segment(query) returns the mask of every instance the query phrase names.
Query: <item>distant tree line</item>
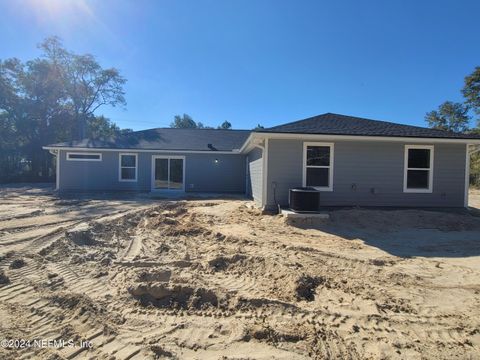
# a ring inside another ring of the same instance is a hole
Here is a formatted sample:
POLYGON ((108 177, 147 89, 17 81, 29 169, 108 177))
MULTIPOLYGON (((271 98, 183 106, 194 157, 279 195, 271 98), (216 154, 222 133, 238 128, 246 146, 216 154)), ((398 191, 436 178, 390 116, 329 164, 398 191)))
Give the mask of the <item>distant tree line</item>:
MULTIPOLYGON (((171 128, 181 128, 204 129, 214 129, 216 128, 210 126, 206 126, 201 122, 195 122, 190 115, 186 114, 182 114, 184 116, 176 115, 170 125, 171 128)), ((232 129, 232 124, 228 121, 225 120, 222 124, 217 127, 216 129, 223 129, 227 130, 232 129)), ((258 124, 253 130, 259 130, 264 129, 263 125, 258 124)))
MULTIPOLYGON (((439 106, 438 109, 427 113, 425 119, 430 127, 443 130, 447 130, 455 132, 480 134, 480 67, 476 67, 472 73, 464 78, 464 85, 461 91, 464 101, 458 102, 446 101, 439 106), (470 122, 476 114, 476 127, 470 127, 470 122)), ((471 160, 470 183, 476 186, 480 186, 480 152, 477 152, 472 155, 471 160)))
MULTIPOLYGON (((183 116, 177 115, 174 116, 174 120, 171 122, 170 127, 175 128, 181 128, 202 129, 214 129, 214 127, 204 125, 202 122, 195 122, 189 114, 183 114, 183 116)), ((232 129, 232 124, 225 120, 222 124, 217 127, 217 129, 232 129)))
POLYGON ((104 116, 97 116, 93 113, 104 106, 126 106, 124 87, 126 80, 116 68, 102 68, 93 56, 88 54, 79 55, 65 49, 58 37, 49 37, 38 46, 42 55, 25 63, 16 58, 0 60, 0 182, 19 181, 48 181, 53 179, 55 172, 55 165, 51 154, 41 149, 44 145, 87 137, 98 138, 115 136, 132 130, 127 129, 123 130, 104 116))

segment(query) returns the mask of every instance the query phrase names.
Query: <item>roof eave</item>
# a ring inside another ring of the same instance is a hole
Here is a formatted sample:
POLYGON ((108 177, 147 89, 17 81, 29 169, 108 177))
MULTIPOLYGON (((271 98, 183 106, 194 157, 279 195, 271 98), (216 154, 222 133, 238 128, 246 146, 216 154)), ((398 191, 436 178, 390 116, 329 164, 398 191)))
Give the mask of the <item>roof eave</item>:
POLYGON ((114 148, 86 147, 71 147, 51 145, 47 145, 42 147, 42 149, 51 151, 52 150, 75 151, 92 151, 123 152, 146 152, 169 153, 189 153, 212 154, 240 154, 240 149, 226 150, 202 150, 180 149, 148 149, 126 148, 114 148))
POLYGON ((247 152, 252 148, 250 144, 254 138, 283 139, 321 140, 339 140, 362 141, 379 141, 394 142, 417 143, 450 143, 465 144, 480 145, 480 138, 453 138, 431 137, 398 136, 385 136, 363 135, 343 135, 321 134, 303 133, 277 132, 256 130, 250 135, 242 146, 240 150, 243 154, 247 152))

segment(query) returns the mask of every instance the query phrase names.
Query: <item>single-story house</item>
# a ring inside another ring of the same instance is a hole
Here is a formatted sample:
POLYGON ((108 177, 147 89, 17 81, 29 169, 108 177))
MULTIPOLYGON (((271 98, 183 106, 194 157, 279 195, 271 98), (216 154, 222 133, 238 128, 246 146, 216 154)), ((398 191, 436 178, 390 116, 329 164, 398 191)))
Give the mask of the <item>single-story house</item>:
POLYGON ((183 129, 159 128, 133 132, 117 138, 103 140, 87 139, 50 145, 43 147, 56 156, 57 165, 56 186, 59 191, 113 191, 126 190, 133 191, 244 193, 253 198, 258 205, 265 208, 288 204, 289 188, 305 186, 314 187, 320 190, 321 205, 326 206, 465 207, 468 203, 469 165, 470 152, 474 145, 480 145, 480 136, 445 131, 335 114, 328 113, 266 129, 252 130, 183 129))

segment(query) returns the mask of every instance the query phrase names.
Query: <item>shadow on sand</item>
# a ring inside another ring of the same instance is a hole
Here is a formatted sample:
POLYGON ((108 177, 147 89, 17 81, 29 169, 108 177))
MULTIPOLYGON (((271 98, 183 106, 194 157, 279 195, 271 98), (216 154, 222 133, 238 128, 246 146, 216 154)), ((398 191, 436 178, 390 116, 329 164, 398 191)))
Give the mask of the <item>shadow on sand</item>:
POLYGON ((358 239, 369 245, 384 251, 391 255, 405 258, 416 257, 441 257, 460 258, 476 256, 480 256, 480 219, 478 212, 465 210, 451 209, 436 210, 428 209, 346 209, 330 210, 330 220, 319 221, 312 223, 298 223, 292 225, 304 228, 312 228, 350 240, 358 239))

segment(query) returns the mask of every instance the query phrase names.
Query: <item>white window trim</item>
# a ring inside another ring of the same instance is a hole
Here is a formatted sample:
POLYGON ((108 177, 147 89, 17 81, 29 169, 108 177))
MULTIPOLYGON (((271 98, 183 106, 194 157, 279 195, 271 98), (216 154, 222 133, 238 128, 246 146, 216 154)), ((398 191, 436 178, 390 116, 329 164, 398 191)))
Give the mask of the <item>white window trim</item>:
POLYGON ((329 187, 322 187, 316 186, 315 189, 322 191, 333 191, 333 182, 334 160, 334 143, 320 142, 303 142, 303 160, 302 167, 303 171, 302 178, 302 186, 306 186, 307 161, 307 146, 322 146, 330 148, 330 166, 307 166, 310 168, 329 168, 329 187))
POLYGON ((102 161, 102 155, 101 153, 83 152, 67 152, 66 155, 66 160, 69 161, 102 161), (70 158, 70 155, 97 155, 100 157, 97 159, 80 159, 70 158))
POLYGON ((119 175, 118 176, 118 180, 121 182, 136 182, 138 178, 138 154, 136 153, 119 153, 119 166, 118 170, 119 175), (121 165, 121 160, 123 155, 135 156, 135 178, 133 179, 122 179, 122 168, 134 168, 132 167, 126 167, 121 165))
POLYGON ((434 145, 405 145, 404 154, 404 170, 403 193, 433 193, 433 183, 434 161, 434 145), (408 151, 411 149, 430 149, 430 161, 429 168, 408 168, 408 151), (407 178, 408 170, 420 170, 429 171, 429 181, 427 189, 411 189, 407 188, 407 178))

